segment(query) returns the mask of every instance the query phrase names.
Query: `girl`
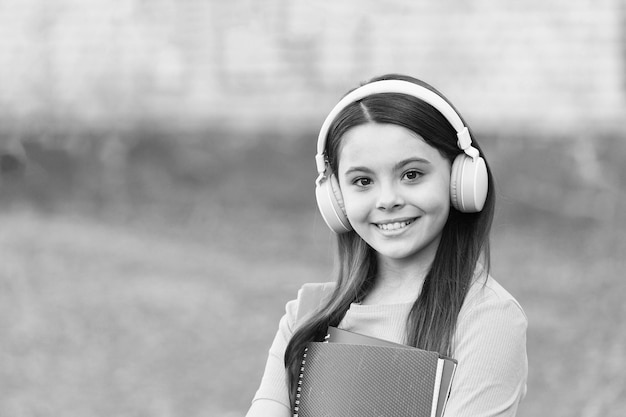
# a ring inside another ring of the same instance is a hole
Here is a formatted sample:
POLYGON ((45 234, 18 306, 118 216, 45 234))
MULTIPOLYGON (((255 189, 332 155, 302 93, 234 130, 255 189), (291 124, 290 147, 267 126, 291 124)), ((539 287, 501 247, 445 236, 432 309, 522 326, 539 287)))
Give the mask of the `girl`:
POLYGON ((376 78, 347 94, 328 115, 319 134, 316 161, 319 174, 316 192, 320 210, 328 226, 337 233, 338 269, 335 283, 304 285, 297 299, 289 302, 270 350, 264 375, 247 417, 286 417, 291 415, 302 354, 307 342, 323 340, 330 326, 438 352, 457 360, 458 364, 445 414, 449 417, 515 416, 520 400, 525 396, 527 372, 526 339, 527 318, 517 301, 489 275, 489 237, 495 202, 492 176, 479 147, 453 106, 435 88, 408 76, 389 75, 376 78))

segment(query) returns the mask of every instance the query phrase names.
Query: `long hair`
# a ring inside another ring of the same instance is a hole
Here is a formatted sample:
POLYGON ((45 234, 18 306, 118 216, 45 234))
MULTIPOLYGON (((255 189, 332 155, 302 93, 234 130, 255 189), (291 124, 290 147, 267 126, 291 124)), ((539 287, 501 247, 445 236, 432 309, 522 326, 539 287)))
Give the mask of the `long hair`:
MULTIPOLYGON (((487 165, 488 179, 488 192, 483 210, 477 213, 463 213, 451 207, 433 263, 424 280, 422 289, 409 314, 406 327, 405 344, 436 352, 453 357, 452 342, 458 315, 479 262, 488 273, 490 260, 489 237, 495 206, 495 196, 491 172, 487 165)), ((294 404, 301 359, 307 342, 323 340, 329 326, 338 326, 352 303, 363 299, 372 287, 378 270, 375 252, 354 232, 337 235, 337 274, 335 290, 324 306, 314 315, 297 328, 286 348, 285 362, 292 405, 294 404)), ((442 114, 429 104, 412 96, 394 93, 382 93, 369 96, 349 105, 337 116, 329 129, 326 152, 332 172, 337 172, 339 154, 342 144, 342 137, 349 128, 368 123, 390 123, 404 127, 416 133, 451 162, 462 151, 458 148, 456 131, 442 114)), ((401 75, 391 74, 374 78, 368 82, 390 79, 398 79, 415 83, 442 95, 431 86, 417 79, 401 75)), ((473 146, 484 155, 478 144, 474 141, 473 146)))

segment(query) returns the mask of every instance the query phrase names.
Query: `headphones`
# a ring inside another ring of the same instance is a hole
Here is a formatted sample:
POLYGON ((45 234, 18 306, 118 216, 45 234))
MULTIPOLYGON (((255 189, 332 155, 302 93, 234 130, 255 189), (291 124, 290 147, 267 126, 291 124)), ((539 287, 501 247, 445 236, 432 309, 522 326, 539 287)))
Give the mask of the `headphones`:
POLYGON ((457 145, 463 152, 456 157, 452 165, 450 188, 450 197, 452 206, 459 211, 465 213, 473 213, 482 211, 486 198, 488 189, 488 176, 485 162, 477 149, 471 146, 472 142, 469 131, 458 114, 450 104, 438 94, 427 88, 411 82, 400 80, 383 80, 366 84, 350 92, 339 101, 324 120, 318 136, 317 151, 315 158, 318 175, 316 182, 316 198, 318 206, 323 218, 332 231, 339 234, 351 231, 352 227, 347 217, 338 181, 332 172, 325 154, 326 140, 330 126, 340 112, 349 105, 368 96, 384 93, 397 93, 409 95, 428 103, 441 113, 450 123, 457 132, 457 145))

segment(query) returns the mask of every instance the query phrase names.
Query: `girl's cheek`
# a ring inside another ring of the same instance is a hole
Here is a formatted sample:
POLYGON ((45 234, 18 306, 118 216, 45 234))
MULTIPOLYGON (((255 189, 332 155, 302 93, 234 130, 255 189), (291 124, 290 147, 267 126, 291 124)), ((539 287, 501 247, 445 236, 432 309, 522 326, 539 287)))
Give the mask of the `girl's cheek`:
POLYGON ((359 217, 365 215, 369 211, 368 208, 369 204, 368 199, 355 193, 344 197, 344 206, 346 210, 348 217, 359 217))

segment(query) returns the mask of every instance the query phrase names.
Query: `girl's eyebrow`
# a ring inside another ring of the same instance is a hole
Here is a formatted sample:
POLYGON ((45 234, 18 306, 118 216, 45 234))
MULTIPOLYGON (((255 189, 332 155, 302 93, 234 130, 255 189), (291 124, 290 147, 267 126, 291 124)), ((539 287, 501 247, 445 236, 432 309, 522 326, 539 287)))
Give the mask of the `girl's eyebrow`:
POLYGON ((394 170, 399 170, 408 165, 412 163, 417 163, 429 165, 432 163, 427 159, 418 157, 411 157, 413 158, 408 158, 403 160, 394 165, 394 170))
POLYGON ((370 169, 366 167, 359 166, 355 166, 347 169, 344 174, 346 176, 356 172, 363 173, 370 173, 374 172, 370 169))
MULTIPOLYGON (((394 165, 394 171, 399 171, 407 165, 414 163, 419 163, 429 165, 432 163, 430 161, 424 158, 415 157, 411 157, 400 161, 394 165)), ((349 175, 355 172, 372 173, 373 170, 365 166, 355 166, 347 169, 344 173, 344 175, 349 175)))

